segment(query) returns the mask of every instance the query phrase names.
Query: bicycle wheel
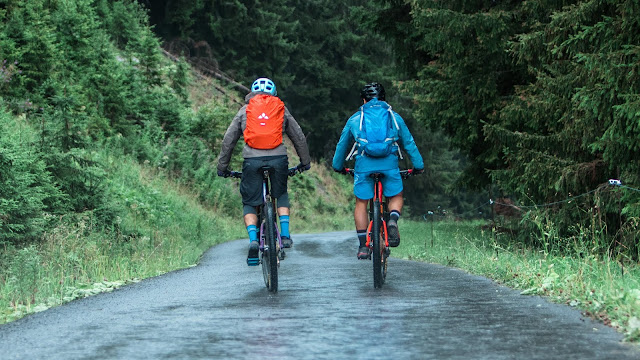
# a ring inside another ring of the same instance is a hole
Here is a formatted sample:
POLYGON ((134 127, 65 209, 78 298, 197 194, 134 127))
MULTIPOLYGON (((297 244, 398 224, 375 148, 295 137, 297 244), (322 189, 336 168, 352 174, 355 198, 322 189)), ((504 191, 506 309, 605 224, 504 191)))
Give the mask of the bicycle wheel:
POLYGON ((264 249, 262 253, 262 267, 265 284, 269 291, 276 292, 278 287, 278 276, 277 272, 278 268, 277 249, 276 245, 277 239, 275 224, 275 216, 273 207, 271 202, 267 202, 265 205, 264 228, 265 230, 264 249))
POLYGON ((383 239, 381 239, 382 233, 381 228, 382 226, 380 208, 380 202, 376 200, 373 205, 373 219, 371 239, 373 242, 373 268, 374 288, 381 288, 383 284, 386 271, 384 251, 384 243, 382 243, 383 239))
POLYGON ((269 288, 270 276, 269 274, 268 259, 265 249, 266 244, 268 243, 266 233, 266 226, 265 215, 266 211, 264 205, 260 208, 259 221, 260 227, 261 235, 260 233, 261 240, 260 259, 260 263, 262 267, 263 277, 264 282, 267 288, 269 288))

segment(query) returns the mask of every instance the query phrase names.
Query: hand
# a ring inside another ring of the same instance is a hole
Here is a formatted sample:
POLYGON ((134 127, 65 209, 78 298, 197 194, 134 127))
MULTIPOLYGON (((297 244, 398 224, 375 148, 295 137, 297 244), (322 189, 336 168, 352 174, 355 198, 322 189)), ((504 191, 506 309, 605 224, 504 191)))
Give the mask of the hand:
POLYGON ((310 170, 311 166, 311 164, 310 163, 305 165, 304 166, 301 162, 297 167, 297 169, 301 172, 305 171, 310 170))
POLYGON ((419 175, 424 173, 424 168, 422 169, 413 169, 412 174, 415 175, 419 175))
POLYGON ((344 168, 338 170, 334 168, 334 171, 344 175, 348 174, 347 173, 347 172, 346 168, 342 167, 344 168))
POLYGON ((231 176, 231 172, 228 170, 223 171, 219 170, 218 169, 217 174, 220 177, 228 178, 227 177, 231 176))

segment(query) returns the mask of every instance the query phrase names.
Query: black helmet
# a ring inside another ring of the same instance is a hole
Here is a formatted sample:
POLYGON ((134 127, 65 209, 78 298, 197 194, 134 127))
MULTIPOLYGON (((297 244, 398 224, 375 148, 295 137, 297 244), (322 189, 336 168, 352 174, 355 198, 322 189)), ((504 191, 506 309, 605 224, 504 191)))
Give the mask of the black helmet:
POLYGON ((375 83, 370 83, 365 85, 361 91, 361 98, 368 102, 373 98, 377 98, 382 101, 385 101, 385 92, 384 88, 381 84, 373 82, 375 83))

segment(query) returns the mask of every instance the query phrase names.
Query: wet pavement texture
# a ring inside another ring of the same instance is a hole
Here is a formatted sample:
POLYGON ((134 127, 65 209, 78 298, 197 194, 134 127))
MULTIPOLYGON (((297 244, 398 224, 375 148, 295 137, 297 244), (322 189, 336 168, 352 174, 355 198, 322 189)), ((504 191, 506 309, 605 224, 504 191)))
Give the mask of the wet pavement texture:
POLYGON ((0 359, 367 359, 371 358, 394 359, 640 359, 639 347, 621 342, 622 336, 610 328, 584 317, 575 308, 550 303, 541 297, 525 296, 484 278, 446 267, 391 258, 387 280, 382 289, 373 289, 371 261, 356 261, 357 242, 354 231, 294 236, 294 249, 288 250, 279 272, 279 292, 270 294, 264 285, 261 267, 246 267, 247 240, 232 241, 210 249, 196 267, 170 273, 121 288, 115 291, 80 300, 0 326, 0 359))

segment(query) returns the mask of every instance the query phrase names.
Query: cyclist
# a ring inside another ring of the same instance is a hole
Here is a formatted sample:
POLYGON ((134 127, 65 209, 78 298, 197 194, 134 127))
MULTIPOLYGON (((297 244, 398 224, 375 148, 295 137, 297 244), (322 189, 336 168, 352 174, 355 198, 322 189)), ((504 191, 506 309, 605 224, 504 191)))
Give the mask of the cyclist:
POLYGON ((290 204, 287 190, 288 168, 287 150, 283 142, 283 135, 286 134, 291 140, 301 163, 297 167, 299 171, 309 170, 311 161, 305 135, 297 122, 284 104, 277 96, 276 86, 273 81, 267 78, 258 78, 252 83, 251 92, 245 96, 245 105, 237 112, 224 136, 217 166, 217 176, 227 177, 232 175, 228 169, 233 150, 238 140, 242 135, 245 143, 242 153, 244 158, 240 191, 242 197, 244 221, 250 240, 248 259, 257 259, 259 251, 257 207, 262 204, 262 175, 258 170, 264 166, 271 166, 275 171, 270 174, 271 184, 270 193, 277 201, 277 211, 281 227, 281 235, 283 247, 287 248, 292 246, 289 225, 290 204))
POLYGON ((424 173, 424 163, 413 138, 404 121, 385 101, 385 91, 382 85, 374 82, 365 85, 361 91, 361 96, 363 103, 359 110, 349 118, 342 132, 334 154, 332 166, 335 171, 345 173, 344 162, 355 156, 354 183, 354 194, 356 198, 354 217, 359 244, 357 259, 369 259, 369 249, 366 245, 367 228, 369 223, 367 207, 369 200, 374 197, 373 188, 373 179, 369 175, 373 173, 384 173, 382 180, 384 196, 389 199, 390 218, 387 225, 390 246, 395 247, 399 245, 400 239, 397 223, 400 217, 403 204, 402 190, 403 186, 397 160, 402 157, 398 143, 403 147, 408 154, 414 168, 414 174, 424 173), (347 152, 352 142, 355 142, 349 154, 347 152))

